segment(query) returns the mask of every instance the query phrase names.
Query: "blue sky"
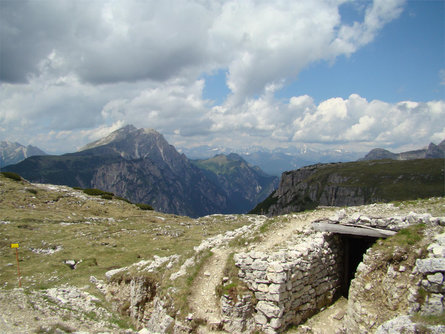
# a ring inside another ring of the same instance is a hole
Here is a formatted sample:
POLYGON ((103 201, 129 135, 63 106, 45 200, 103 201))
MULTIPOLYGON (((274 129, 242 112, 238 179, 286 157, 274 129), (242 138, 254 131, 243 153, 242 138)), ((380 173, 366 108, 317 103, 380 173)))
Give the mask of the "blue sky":
POLYGON ((400 152, 445 140, 445 1, 375 0, 371 1, 325 0, 285 0, 275 1, 253 0, 171 0, 167 1, 145 0, 97 0, 88 3, 71 0, 53 0, 31 1, 1 0, 0 8, 0 139, 35 145, 51 153, 71 152, 127 124, 158 130, 175 147, 220 146, 237 149, 259 145, 268 149, 305 146, 317 149, 344 149, 363 152, 378 146, 400 152))
MULTIPOLYGON (((310 65, 299 73, 297 78, 289 79, 289 83, 274 95, 278 98, 288 99, 293 96, 307 94, 313 97, 315 102, 319 103, 332 97, 341 97, 345 99, 353 92, 371 100, 376 99, 388 102, 395 102, 407 100, 424 102, 432 100, 440 100, 445 98, 445 87, 441 82, 445 79, 440 77, 440 70, 445 69, 445 1, 422 1, 408 1, 400 17, 389 23, 385 26, 372 43, 363 47, 353 54, 337 58, 334 62, 320 61, 310 65)), ((222 103, 230 92, 226 84, 227 69, 221 69, 214 74, 202 76, 206 79, 206 86, 204 90, 204 97, 213 100, 218 104, 222 103)), ((363 19, 364 11, 353 4, 347 3, 340 7, 340 13, 343 21, 350 24, 363 19)))

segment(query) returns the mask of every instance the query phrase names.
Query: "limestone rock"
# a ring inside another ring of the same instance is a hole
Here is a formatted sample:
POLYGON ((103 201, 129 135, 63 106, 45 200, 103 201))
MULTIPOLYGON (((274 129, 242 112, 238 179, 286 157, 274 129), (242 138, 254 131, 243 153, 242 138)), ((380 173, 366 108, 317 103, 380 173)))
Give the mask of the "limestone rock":
POLYGON ((417 259, 416 262, 416 270, 421 273, 432 273, 440 271, 445 271, 445 258, 428 258, 426 259, 417 259))
POLYGON ((443 280, 443 274, 438 272, 437 273, 430 275, 427 276, 428 281, 431 283, 438 284, 438 285, 442 284, 443 280))
POLYGON ((417 333, 415 324, 412 322, 409 316, 400 316, 398 317, 390 320, 379 326, 376 332, 376 334, 386 334, 407 333, 411 333, 413 334, 417 333))
POLYGON ((154 301, 154 307, 153 311, 149 320, 146 324, 146 328, 149 333, 166 333, 170 331, 173 327, 174 323, 174 319, 168 315, 162 301, 156 297, 154 301))
POLYGON ((273 303, 272 302, 264 301, 259 301, 256 307, 257 310, 262 312, 266 317, 270 318, 277 317, 280 315, 281 311, 279 307, 273 303))

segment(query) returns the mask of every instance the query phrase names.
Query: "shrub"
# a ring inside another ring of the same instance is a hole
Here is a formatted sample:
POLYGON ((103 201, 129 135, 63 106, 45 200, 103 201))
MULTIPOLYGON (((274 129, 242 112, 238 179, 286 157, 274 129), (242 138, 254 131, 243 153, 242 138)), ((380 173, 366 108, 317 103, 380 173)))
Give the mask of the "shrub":
POLYGON ((111 200, 113 199, 113 195, 108 194, 105 194, 101 195, 101 198, 107 200, 111 200))
POLYGON ((133 204, 131 201, 123 197, 117 196, 115 196, 115 199, 119 200, 124 201, 130 204, 133 204))
POLYGON ((99 189, 91 188, 86 188, 88 189, 83 189, 83 192, 88 195, 95 196, 109 196, 113 197, 114 195, 113 193, 104 191, 99 189))
POLYGON ((154 210, 154 209, 151 205, 142 203, 139 203, 135 204, 139 209, 144 210, 154 210))
POLYGON ((19 174, 12 172, 1 172, 1 174, 5 177, 6 177, 15 181, 21 181, 22 179, 22 178, 19 174))

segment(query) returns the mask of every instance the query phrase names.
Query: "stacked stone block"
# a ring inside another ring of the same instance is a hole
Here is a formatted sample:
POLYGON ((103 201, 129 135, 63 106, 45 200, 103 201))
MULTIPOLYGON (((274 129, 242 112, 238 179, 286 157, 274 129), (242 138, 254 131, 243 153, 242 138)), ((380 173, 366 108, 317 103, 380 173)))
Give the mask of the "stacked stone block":
POLYGON ((426 291, 424 303, 419 303, 416 311, 426 315, 439 315, 444 314, 445 308, 445 239, 445 233, 434 236, 434 242, 428 246, 428 257, 424 259, 420 259, 416 260, 416 264, 415 271, 422 274, 422 279, 420 282, 421 287, 426 291))
POLYGON ((239 276, 254 294, 257 301, 254 314, 254 319, 256 326, 266 333, 275 333, 283 331, 288 325, 300 323, 318 311, 323 307, 331 303, 335 295, 341 287, 342 256, 339 238, 329 233, 308 231, 294 237, 292 244, 287 244, 284 249, 266 253, 253 251, 246 253, 235 254, 236 265, 240 268, 239 276))

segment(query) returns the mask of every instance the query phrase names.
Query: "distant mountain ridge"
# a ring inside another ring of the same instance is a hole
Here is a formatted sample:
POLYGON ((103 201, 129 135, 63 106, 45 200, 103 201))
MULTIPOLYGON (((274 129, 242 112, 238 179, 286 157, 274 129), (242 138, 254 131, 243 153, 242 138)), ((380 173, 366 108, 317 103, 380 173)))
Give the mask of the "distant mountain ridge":
MULTIPOLYGON (((34 182, 60 184, 85 188, 98 188, 128 199, 133 202, 150 204, 158 211, 195 217, 216 213, 239 213, 246 212, 267 196, 273 186, 277 184, 277 178, 266 178, 243 160, 234 166, 233 177, 226 179, 227 184, 223 183, 223 179, 218 177, 218 172, 200 168, 183 154, 178 153, 174 146, 170 145, 161 134, 152 129, 138 129, 130 124, 99 140, 87 145, 78 152, 56 156, 42 156, 29 158, 18 164, 7 167, 3 170, 16 172, 30 181, 34 182), (237 172, 246 173, 253 177, 249 180, 238 176, 237 172), (252 196, 250 189, 257 189, 258 196, 252 196), (231 199, 238 198, 237 202, 231 199)), ((235 160, 232 156, 228 161, 235 160)))
POLYGON ((258 203, 265 199, 278 185, 278 177, 272 176, 265 173, 258 167, 249 165, 242 157, 234 153, 226 155, 220 154, 208 159, 192 161, 197 167, 207 172, 208 177, 218 184, 228 195, 229 206, 233 208, 237 211, 243 211, 243 208, 249 207, 250 209, 258 203))
POLYGON ((252 146, 240 149, 234 148, 216 147, 206 146, 201 146, 190 148, 183 147, 179 150, 186 154, 189 158, 196 159, 206 159, 215 155, 222 154, 228 154, 232 152, 236 153, 249 163, 259 167, 265 172, 271 175, 280 176, 283 172, 297 169, 304 166, 312 165, 318 163, 343 162, 354 161, 363 156, 364 152, 352 152, 341 148, 326 150, 318 150, 305 145, 286 147, 288 148, 278 148, 270 149, 258 146, 252 146))
POLYGON ((1 141, 0 144, 0 167, 6 167, 4 166, 15 164, 29 157, 39 155, 48 155, 45 152, 37 147, 31 145, 25 146, 17 142, 1 141))
POLYGON ((426 159, 439 158, 445 158, 445 139, 438 145, 433 144, 435 143, 430 143, 427 148, 410 151, 398 153, 393 153, 385 149, 377 148, 372 150, 364 157, 359 160, 379 160, 383 159, 400 160, 426 159))

